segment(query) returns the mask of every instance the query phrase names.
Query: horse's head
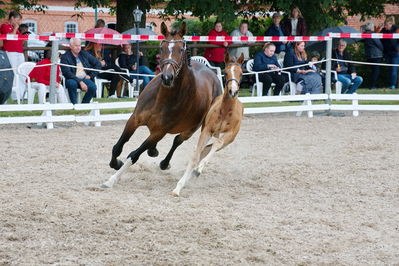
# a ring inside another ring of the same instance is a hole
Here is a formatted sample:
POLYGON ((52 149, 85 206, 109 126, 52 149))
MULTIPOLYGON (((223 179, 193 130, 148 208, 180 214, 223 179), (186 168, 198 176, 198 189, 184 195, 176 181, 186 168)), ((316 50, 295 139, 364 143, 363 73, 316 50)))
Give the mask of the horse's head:
POLYGON ((229 94, 232 98, 237 96, 238 94, 239 89, 243 71, 242 72, 242 67, 241 67, 244 60, 244 57, 243 52, 237 61, 235 58, 230 57, 228 53, 226 53, 225 58, 225 69, 224 71, 226 75, 226 81, 225 90, 227 90, 229 94))
POLYGON ((170 33, 164 21, 161 25, 161 31, 165 38, 161 43, 160 47, 161 49, 161 59, 160 63, 162 74, 162 81, 164 86, 171 86, 174 80, 178 75, 182 68, 186 60, 186 43, 183 37, 186 32, 186 24, 184 21, 181 25, 179 30, 172 30, 170 33))

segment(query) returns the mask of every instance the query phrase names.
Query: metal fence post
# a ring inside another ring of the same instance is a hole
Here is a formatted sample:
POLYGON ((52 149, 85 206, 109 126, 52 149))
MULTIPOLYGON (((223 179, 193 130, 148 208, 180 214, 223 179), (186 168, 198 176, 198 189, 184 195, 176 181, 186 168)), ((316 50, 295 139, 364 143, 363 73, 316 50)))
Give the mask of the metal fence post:
POLYGON ((52 43, 51 56, 51 60, 52 66, 51 64, 50 79, 50 91, 49 95, 50 103, 52 104, 56 103, 56 93, 57 77, 57 73, 58 55, 59 41, 57 40, 53 40, 52 43))
POLYGON ((327 94, 331 94, 331 70, 332 62, 331 64, 332 52, 332 38, 331 38, 327 40, 326 53, 326 68, 325 91, 327 94))

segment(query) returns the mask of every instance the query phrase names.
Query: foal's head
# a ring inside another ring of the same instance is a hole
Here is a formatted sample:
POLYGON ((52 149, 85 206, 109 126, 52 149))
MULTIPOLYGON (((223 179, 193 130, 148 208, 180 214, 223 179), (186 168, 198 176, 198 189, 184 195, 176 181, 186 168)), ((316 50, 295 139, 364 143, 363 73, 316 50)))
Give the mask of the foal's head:
POLYGON ((227 90, 229 94, 232 98, 237 96, 238 94, 239 89, 243 71, 242 72, 242 67, 241 67, 244 60, 244 57, 243 52, 237 61, 234 57, 230 57, 228 53, 226 53, 225 58, 225 69, 224 71, 226 75, 226 79, 225 90, 227 90))
POLYGON ((182 68, 183 65, 187 59, 186 54, 186 43, 183 37, 186 32, 186 24, 184 21, 181 25, 179 30, 172 30, 170 33, 164 21, 161 25, 161 31, 165 38, 161 43, 160 47, 161 49, 161 60, 160 62, 162 74, 162 81, 164 86, 170 86, 173 84, 173 80, 177 77, 182 68))

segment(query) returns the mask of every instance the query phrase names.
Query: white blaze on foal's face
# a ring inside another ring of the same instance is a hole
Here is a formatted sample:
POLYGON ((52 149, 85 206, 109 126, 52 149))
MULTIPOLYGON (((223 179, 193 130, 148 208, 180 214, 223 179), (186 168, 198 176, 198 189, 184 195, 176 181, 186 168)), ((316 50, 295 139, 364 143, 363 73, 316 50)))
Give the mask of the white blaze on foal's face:
POLYGON ((231 66, 226 73, 226 79, 229 81, 227 85, 229 92, 230 95, 234 97, 237 93, 239 89, 239 84, 241 77, 241 70, 239 65, 235 64, 231 66))

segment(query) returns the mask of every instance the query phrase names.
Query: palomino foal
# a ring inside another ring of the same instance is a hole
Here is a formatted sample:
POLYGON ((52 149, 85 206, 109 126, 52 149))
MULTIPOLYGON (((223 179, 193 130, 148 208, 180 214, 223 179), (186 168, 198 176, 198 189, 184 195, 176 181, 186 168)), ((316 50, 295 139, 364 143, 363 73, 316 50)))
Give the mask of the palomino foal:
POLYGON ((226 82, 224 93, 216 98, 209 111, 203 123, 200 137, 192 159, 189 163, 183 176, 179 181, 176 187, 173 191, 174 195, 179 196, 181 190, 194 173, 197 177, 202 171, 204 166, 210 159, 212 155, 234 141, 235 138, 239 131, 243 113, 243 104, 237 99, 242 72, 241 64, 243 63, 244 57, 242 53, 238 60, 233 60, 227 53, 225 58, 226 68, 225 66, 226 82), (216 138, 212 144, 207 144, 212 137, 216 138))

